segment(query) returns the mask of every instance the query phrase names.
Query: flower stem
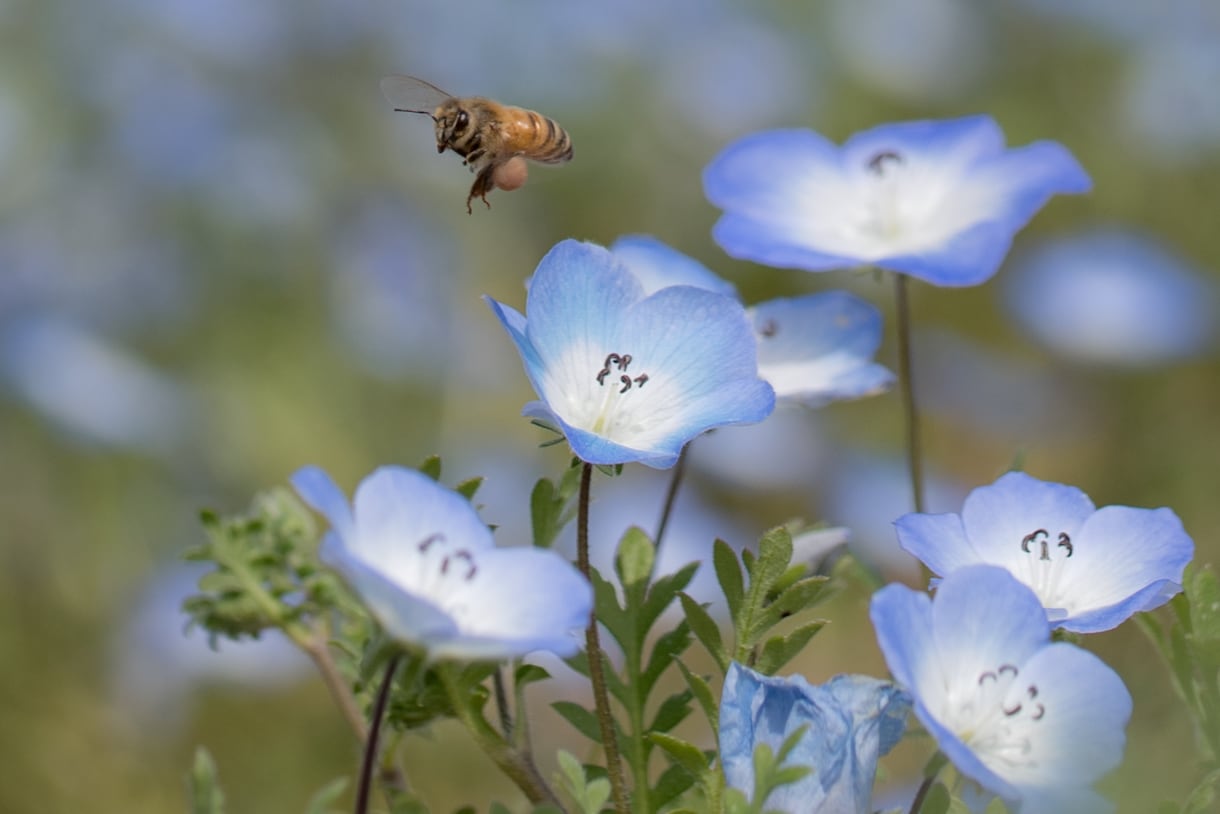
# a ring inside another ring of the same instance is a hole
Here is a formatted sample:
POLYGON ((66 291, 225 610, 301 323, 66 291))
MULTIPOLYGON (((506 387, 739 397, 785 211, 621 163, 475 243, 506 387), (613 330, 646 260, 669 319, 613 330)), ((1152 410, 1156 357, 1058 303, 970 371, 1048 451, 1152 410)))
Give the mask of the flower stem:
POLYGON ((921 452, 919 434, 919 416, 915 400, 913 379, 910 316, 907 276, 897 272, 894 276, 898 348, 898 361, 901 396, 904 409, 908 464, 915 512, 923 512, 923 484, 921 452))
POLYGON ((935 782, 935 775, 927 776, 918 789, 911 806, 909 810, 909 814, 919 814, 927 795, 935 782))
MULTIPOLYGON (((628 814, 629 809, 625 790, 620 756, 604 673, 596 616, 595 612, 590 618, 586 631, 586 653, 590 679, 607 765, 607 772, 615 808, 618 814, 628 814)), ((589 559, 589 512, 591 483, 593 466, 585 462, 582 467, 578 504, 577 531, 577 565, 581 573, 591 581, 591 571, 589 559)))
POLYGON ((548 803, 562 811, 563 807, 554 793, 546 783, 529 753, 512 747, 503 737, 492 728, 479 712, 472 709, 469 694, 462 686, 456 675, 456 668, 451 664, 437 664, 436 672, 446 691, 455 714, 491 759, 521 790, 532 804, 548 803))
POLYGON ((368 729, 346 682, 340 674, 327 645, 326 636, 320 634, 307 640, 301 639, 299 643, 321 674, 323 681, 340 710, 343 716, 359 741, 364 742, 368 739, 368 729))
POLYGON ((676 499, 678 491, 684 476, 686 465, 688 444, 682 450, 674 467, 673 472, 666 496, 654 541, 654 546, 658 551, 662 543, 676 499))
POLYGON ((502 733, 507 740, 513 740, 513 725, 510 711, 508 705, 507 693, 504 681, 502 668, 498 667, 493 674, 493 685, 495 701, 502 733))
POLYGON ((394 675, 400 658, 396 655, 390 658, 371 713, 368 734, 365 744, 355 808, 355 814, 367 814, 374 767, 377 763, 377 747, 380 728, 389 697, 394 675))

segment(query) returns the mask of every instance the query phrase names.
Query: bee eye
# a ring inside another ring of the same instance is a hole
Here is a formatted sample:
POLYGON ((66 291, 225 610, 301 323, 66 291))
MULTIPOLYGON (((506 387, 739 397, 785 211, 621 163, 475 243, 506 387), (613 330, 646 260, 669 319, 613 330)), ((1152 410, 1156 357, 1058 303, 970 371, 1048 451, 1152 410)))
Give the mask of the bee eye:
POLYGON ((457 117, 455 125, 455 130, 460 131, 465 129, 469 122, 469 117, 466 111, 460 111, 457 117))

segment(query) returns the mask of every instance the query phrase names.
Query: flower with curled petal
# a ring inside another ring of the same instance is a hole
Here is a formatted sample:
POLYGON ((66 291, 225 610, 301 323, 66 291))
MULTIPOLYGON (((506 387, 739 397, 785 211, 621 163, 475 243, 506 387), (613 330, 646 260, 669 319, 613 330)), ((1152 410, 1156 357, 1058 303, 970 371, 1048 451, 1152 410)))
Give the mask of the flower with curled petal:
POLYGON ((922 561, 934 574, 945 576, 964 566, 981 563, 1002 566, 1036 592, 1052 625, 1081 634, 1111 630, 1135 613, 1156 608, 1180 591, 1184 567, 1193 557, 1194 545, 1173 510, 1108 506, 1098 510, 1085 493, 1075 487, 1041 481, 1021 472, 1008 472, 991 485, 977 488, 966 497, 961 514, 907 514, 894 522, 901 547, 922 561))
POLYGON ((940 286, 971 286, 991 278, 1002 262, 1014 236, 1053 195, 1088 191, 1091 181, 1067 148, 1046 140, 1007 150, 1002 131, 989 116, 973 116, 959 119, 886 124, 855 135, 839 147, 809 130, 779 130, 752 134, 728 146, 703 171, 706 197, 725 211, 712 234, 729 255, 770 265, 817 271, 867 265, 906 274, 940 286))
POLYGON ((1019 814, 1088 814, 1113 810, 1091 787, 1094 782, 1120 763, 1132 706, 1131 697, 1118 675, 1092 654, 1068 643, 1050 642, 1050 629, 1036 595, 1002 568, 976 564, 956 570, 940 583, 935 598, 895 583, 875 593, 869 610, 885 660, 897 682, 912 694, 916 715, 957 770, 1000 797, 1019 814))
POLYGON ((542 259, 529 285, 525 315, 488 297, 488 302, 515 343, 539 400, 526 405, 525 414, 555 425, 567 439, 574 453, 586 463, 608 465, 637 461, 656 468, 672 467, 687 441, 714 427, 759 422, 773 411, 775 398, 772 387, 759 378, 755 343, 742 305, 731 297, 687 285, 668 287, 649 296, 639 281, 603 247, 567 239, 557 245, 542 259))
POLYGON ((566 657, 579 650, 578 634, 585 627, 592 609, 592 587, 573 566, 553 551, 536 548, 496 548, 490 531, 464 497, 414 470, 397 467, 380 467, 358 486, 353 506, 326 473, 317 467, 304 467, 292 476, 292 484, 304 500, 329 519, 331 527, 321 543, 320 558, 343 576, 391 638, 423 650, 429 658, 474 661, 504 661, 541 649, 566 657))

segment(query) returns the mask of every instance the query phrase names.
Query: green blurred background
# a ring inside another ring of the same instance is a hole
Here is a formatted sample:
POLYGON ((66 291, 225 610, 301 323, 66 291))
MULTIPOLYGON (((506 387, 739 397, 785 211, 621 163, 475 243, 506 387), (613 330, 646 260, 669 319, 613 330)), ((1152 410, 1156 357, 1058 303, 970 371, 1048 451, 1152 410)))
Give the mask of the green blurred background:
MULTIPOLYGON (((198 510, 237 511, 304 462, 324 465, 347 489, 375 466, 443 455, 449 482, 485 473, 485 516, 505 543, 525 540, 529 483, 566 463, 518 414, 530 394, 516 355, 479 296, 523 304, 523 282, 550 245, 568 236, 608 243, 623 233, 650 232, 733 280, 747 300, 847 286, 887 311, 882 361, 893 366, 890 286, 870 275, 764 269, 726 258, 709 238, 717 213, 701 196, 700 169, 734 137, 769 127, 809 126, 835 140, 888 120, 991 113, 1015 145, 1046 137, 1066 143, 1096 180, 1091 196, 1056 200, 1018 237, 1010 263, 989 284, 961 291, 915 287, 916 351, 934 510, 948 511, 1019 458, 1032 474, 1081 486, 1099 505, 1173 506, 1207 562, 1217 558, 1220 371, 1215 362, 1216 275, 1220 264, 1220 6, 1203 0, 1029 0, 992 5, 959 0, 826 0, 822 2, 494 0, 0 0, 0 812, 183 812, 182 777, 198 742, 213 750, 235 812, 299 812, 315 789, 355 767, 354 744, 319 682, 282 641, 208 649, 202 635, 184 636, 179 604, 198 575, 177 562, 200 538, 198 510), (485 95, 544 111, 571 131, 577 159, 465 213, 469 177, 452 155, 436 156, 428 119, 390 113, 376 86, 383 73, 415 73, 459 95, 485 95), (1057 251, 1100 233, 1119 250, 1057 251)), ((695 446, 670 558, 699 559, 714 534, 740 544, 794 515, 850 527, 859 555, 888 577, 912 577, 887 524, 906 509, 898 399, 890 396, 776 417, 755 430, 726 431, 695 446)), ((1122 675, 1137 699, 1125 764, 1106 784, 1129 813, 1184 794, 1195 777, 1190 727, 1149 644, 1130 626, 1088 641, 1122 675)), ((445 727, 406 749, 407 769, 439 811, 489 799, 505 787, 459 734, 445 727)), ((867 621, 865 592, 837 599, 830 626, 798 666, 815 681, 844 670, 884 673, 867 621)), ((637 467, 604 489, 602 549, 627 522, 654 523, 663 478, 637 467)), ((889 780, 899 787, 919 765, 918 747, 903 747, 889 780)), ((541 744, 584 748, 564 732, 543 732, 541 744)))

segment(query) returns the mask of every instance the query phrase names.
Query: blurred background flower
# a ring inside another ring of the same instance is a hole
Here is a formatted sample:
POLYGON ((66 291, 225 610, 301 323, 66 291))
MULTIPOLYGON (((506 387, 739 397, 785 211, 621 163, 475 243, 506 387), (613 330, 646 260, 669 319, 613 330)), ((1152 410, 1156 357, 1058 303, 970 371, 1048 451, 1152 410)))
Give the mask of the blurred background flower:
MULTIPOLYGON (((986 287, 951 291, 915 286, 916 351, 934 510, 955 510, 965 493, 1023 459, 1044 478, 1081 485, 1098 503, 1173 507, 1199 545, 1199 560, 1216 560, 1220 518, 1214 483, 1220 374, 1214 355, 1219 244, 1213 214, 1220 174, 1215 98, 1217 10, 1208 0, 1030 0, 996 9, 953 0, 762 4, 731 0, 590 4, 552 0, 384 3, 379 0, 0 0, 0 408, 0 812, 113 811, 148 814, 184 811, 180 779, 197 742, 212 748, 235 811, 300 811, 317 786, 352 769, 352 740, 318 680, 288 681, 269 693, 221 676, 201 636, 178 641, 177 590, 157 588, 166 565, 199 538, 198 510, 234 511, 308 461, 350 484, 376 466, 443 454, 447 484, 486 471, 492 476, 478 501, 523 512, 532 480, 567 464, 518 415, 530 388, 481 294, 519 304, 524 282, 548 248, 567 236, 609 245, 622 234, 650 233, 725 276, 749 304, 846 287, 886 311, 890 293, 869 275, 802 275, 726 258, 709 237, 717 213, 703 198, 699 172, 734 137, 774 127, 811 127, 836 142, 887 120, 992 114, 1014 145, 1048 137, 1069 145, 1096 182, 1092 195, 1059 200, 1017 237, 1012 259, 986 287), (577 158, 562 169, 539 168, 520 191, 492 194, 492 210, 463 211, 470 175, 451 156, 437 157, 429 121, 388 111, 376 84, 384 73, 414 73, 458 94, 484 94, 544 111, 572 133, 577 158), (156 726, 129 704, 133 695, 153 700, 171 726, 156 726), (1122 238, 1097 239, 1095 223, 1120 223, 1122 238), (161 615, 169 644, 139 632, 161 615), (1047 252, 1085 240, 1063 263, 1047 252)), ((761 530, 796 517, 848 527, 853 548, 883 573, 919 578, 897 548, 891 521, 911 508, 899 459, 902 434, 897 398, 888 396, 777 414, 756 427, 724 429, 696 441, 664 556, 696 558, 714 533, 745 547, 761 530)), ((1190 777, 1189 729, 1142 639, 1122 629, 1090 640, 1137 697, 1119 811, 1148 812, 1190 777)), ((798 668, 820 682, 834 669, 884 674, 857 590, 826 610, 833 621, 798 668)), ((443 726, 424 748, 407 747, 437 811, 466 803, 471 755, 443 726)), ((603 489, 606 548, 629 523, 653 528, 665 479, 638 468, 603 489)), ((527 515, 487 514, 506 542, 527 540, 527 515)), ((257 668, 278 663, 274 650, 220 645, 257 668)), ((890 314, 877 362, 895 368, 890 314)), ((502 793, 492 780, 477 806, 502 793)))

